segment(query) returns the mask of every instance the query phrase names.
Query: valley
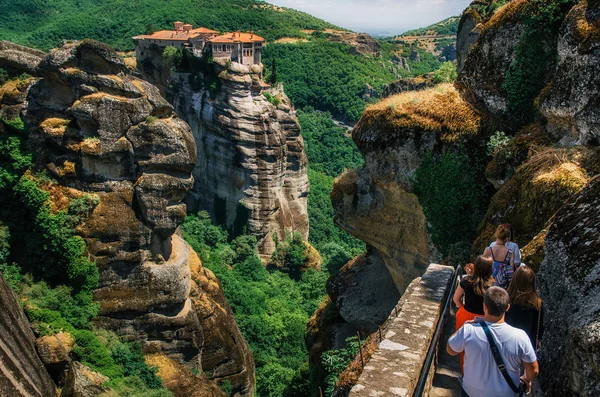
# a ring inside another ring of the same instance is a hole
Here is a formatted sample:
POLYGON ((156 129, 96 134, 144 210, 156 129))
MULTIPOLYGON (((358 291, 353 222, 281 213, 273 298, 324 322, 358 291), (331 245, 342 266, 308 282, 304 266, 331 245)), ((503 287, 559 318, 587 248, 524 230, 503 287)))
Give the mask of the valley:
POLYGON ((369 337, 369 358, 385 338, 379 327, 402 308, 404 291, 412 293, 423 274, 461 265, 470 262, 487 246, 498 223, 510 222, 526 263, 539 275, 539 289, 550 311, 545 341, 573 354, 558 365, 555 351, 541 350, 540 360, 549 370, 540 376, 547 395, 594 395, 599 383, 595 371, 573 372, 574 362, 592 363, 597 312, 587 306, 583 318, 573 309, 585 296, 555 281, 564 278, 596 298, 597 246, 599 158, 597 121, 598 5, 591 1, 562 0, 474 1, 461 15, 397 36, 377 39, 361 32, 352 32, 302 12, 253 0, 150 0, 138 5, 124 0, 50 0, 45 2, 6 0, 0 20, 0 287, 17 328, 0 319, 0 341, 10 347, 0 357, 23 375, 15 380, 0 370, 0 394, 54 396, 197 396, 324 397, 362 396, 358 382, 364 367, 361 344, 369 337), (9 394, 20 387, 29 394, 9 394))

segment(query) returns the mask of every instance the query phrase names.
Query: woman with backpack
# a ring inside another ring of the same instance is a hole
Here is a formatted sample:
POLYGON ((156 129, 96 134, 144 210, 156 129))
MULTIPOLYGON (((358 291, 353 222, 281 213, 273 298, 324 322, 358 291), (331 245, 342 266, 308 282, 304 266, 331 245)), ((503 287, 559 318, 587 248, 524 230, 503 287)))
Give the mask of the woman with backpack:
POLYGON ((507 290, 515 270, 514 258, 515 256, 513 250, 506 244, 509 242, 511 233, 504 225, 499 225, 496 231, 496 241, 485 249, 483 256, 491 257, 493 261, 492 276, 495 280, 495 284, 507 290))
MULTIPOLYGON (((458 308, 456 315, 456 324, 455 329, 458 331, 466 321, 473 320, 478 316, 484 316, 483 303, 486 290, 493 285, 494 280, 492 277, 492 259, 479 255, 474 263, 472 274, 465 276, 460 282, 452 299, 458 308)), ((464 353, 461 353, 460 362, 462 372, 464 360, 464 353)))
POLYGON ((505 321, 512 326, 524 330, 530 338, 532 345, 536 349, 540 347, 540 343, 543 332, 543 317, 544 311, 543 302, 537 293, 535 287, 535 273, 530 267, 523 265, 518 268, 515 272, 509 287, 507 291, 510 298, 510 309, 506 312, 505 321))

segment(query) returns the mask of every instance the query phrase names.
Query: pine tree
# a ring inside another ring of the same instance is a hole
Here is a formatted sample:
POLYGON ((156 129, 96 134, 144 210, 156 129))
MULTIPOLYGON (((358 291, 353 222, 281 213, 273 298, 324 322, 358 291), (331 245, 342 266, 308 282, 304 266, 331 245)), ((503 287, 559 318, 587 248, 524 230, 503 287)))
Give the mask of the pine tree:
POLYGON ((269 83, 273 85, 273 84, 277 83, 278 77, 277 79, 276 61, 277 60, 273 59, 272 66, 271 74, 270 76, 269 83))

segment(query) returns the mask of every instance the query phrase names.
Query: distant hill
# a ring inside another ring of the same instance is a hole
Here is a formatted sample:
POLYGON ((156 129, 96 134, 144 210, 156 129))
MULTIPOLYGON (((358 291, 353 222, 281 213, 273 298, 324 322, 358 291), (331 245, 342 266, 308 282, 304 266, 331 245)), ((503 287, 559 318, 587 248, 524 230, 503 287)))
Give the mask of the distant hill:
POLYGON ((427 27, 410 30, 399 36, 414 36, 437 35, 444 35, 442 36, 456 35, 458 28, 458 24, 461 16, 453 16, 444 20, 428 26, 427 27))
POLYGON ((253 31, 270 41, 283 37, 301 37, 304 29, 320 30, 333 28, 340 29, 329 23, 305 13, 252 0, 145 0, 141 1, 117 0, 2 0, 0 7, 0 39, 7 40, 45 50, 55 47, 64 39, 75 39, 90 38, 105 42, 120 50, 130 50, 134 48, 134 43, 131 37, 152 30, 171 28, 174 22, 179 20, 198 26, 203 26, 217 30, 226 31, 234 30, 253 31))

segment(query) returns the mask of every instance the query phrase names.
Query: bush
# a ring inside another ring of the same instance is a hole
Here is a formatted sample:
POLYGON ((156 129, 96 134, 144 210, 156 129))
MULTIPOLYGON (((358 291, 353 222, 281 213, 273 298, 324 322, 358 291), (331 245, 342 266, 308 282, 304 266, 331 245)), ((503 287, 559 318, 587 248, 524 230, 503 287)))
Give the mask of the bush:
POLYGON ((301 275, 301 271, 305 266, 309 256, 305 254, 307 247, 304 241, 301 233, 297 232, 292 233, 286 232, 286 240, 277 243, 275 250, 272 256, 272 261, 280 268, 290 273, 295 278, 299 278, 301 275))
POLYGON ((457 76, 457 72, 456 65, 452 62, 445 62, 434 72, 434 76, 433 78, 435 83, 453 83, 457 76))
POLYGON ((344 247, 338 244, 333 242, 328 243, 323 245, 322 250, 319 252, 324 259, 324 263, 326 267, 330 274, 335 274, 339 273, 339 271, 347 262, 353 258, 344 247))
POLYGON ((162 55, 165 60, 172 65, 174 70, 179 68, 182 63, 183 59, 183 53, 181 49, 176 48, 172 46, 167 46, 163 51, 162 55))
POLYGON ((346 348, 330 350, 323 353, 321 357, 323 367, 324 367, 327 373, 325 380, 326 389, 325 390, 325 395, 330 396, 333 392, 339 376, 356 356, 359 352, 359 343, 357 337, 351 337, 346 339, 346 348))
POLYGON ((162 388, 162 381, 156 376, 157 368, 147 365, 144 360, 140 343, 118 343, 111 351, 111 355, 114 360, 114 362, 122 367, 124 375, 128 377, 138 377, 145 385, 151 389, 158 389, 162 388))
POLYGON ((78 330, 73 332, 73 337, 75 338, 76 344, 73 349, 73 353, 77 356, 78 360, 108 377, 112 379, 118 379, 122 378, 124 373, 123 368, 117 365, 109 350, 92 331, 86 330, 78 330))
POLYGON ((557 51, 557 37, 561 24, 567 13, 577 3, 571 0, 533 0, 525 3, 520 14, 524 29, 515 52, 515 58, 507 70, 502 88, 506 91, 511 117, 520 125, 527 123, 534 117, 533 106, 534 101, 553 73, 558 58, 557 51))
POLYGON ((505 147, 509 144, 510 140, 503 131, 496 131, 490 138, 487 144, 487 154, 492 156, 505 147))
POLYGON ((444 256, 447 256, 452 245, 462 241, 471 242, 484 210, 484 184, 480 183, 477 172, 473 169, 464 155, 448 151, 437 157, 427 154, 424 158, 416 171, 413 187, 425 214, 432 240, 444 256))
POLYGON ((263 93, 263 94, 266 100, 276 107, 280 104, 280 99, 276 96, 270 94, 270 93, 267 92, 263 93))

